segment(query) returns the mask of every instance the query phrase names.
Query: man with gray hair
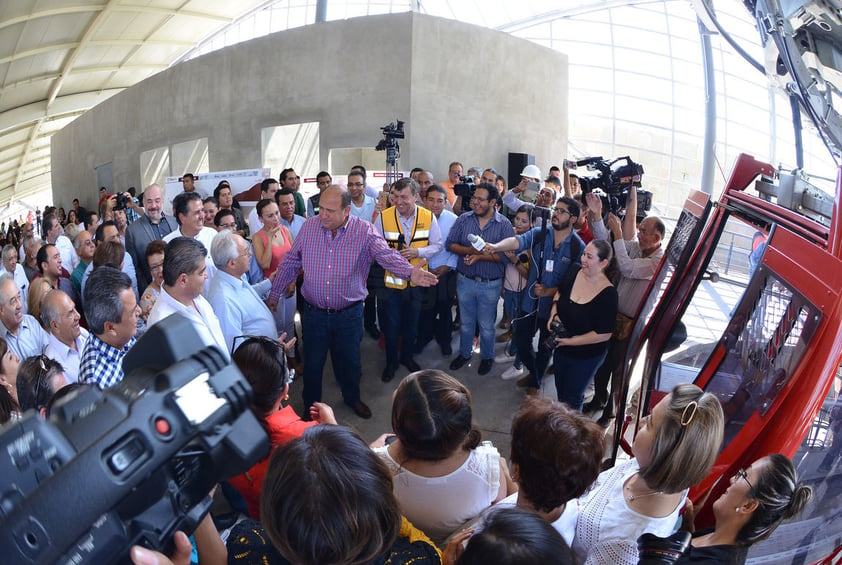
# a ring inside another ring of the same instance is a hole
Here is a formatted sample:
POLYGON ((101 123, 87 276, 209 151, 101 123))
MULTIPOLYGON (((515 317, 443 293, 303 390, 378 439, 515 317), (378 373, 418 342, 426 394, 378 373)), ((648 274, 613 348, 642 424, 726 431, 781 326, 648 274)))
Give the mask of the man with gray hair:
POLYGON ((43 325, 50 332, 48 345, 44 351, 46 356, 60 363, 63 368, 67 383, 73 383, 78 381, 81 357, 83 351, 89 335, 87 331, 80 326, 80 316, 71 297, 62 290, 51 290, 43 298, 41 306, 41 320, 43 325))
POLYGON ((95 249, 95 244, 92 234, 86 230, 82 230, 77 233, 74 239, 73 245, 79 258, 79 263, 73 271, 70 278, 72 286, 79 297, 81 297, 82 289, 82 281, 88 265, 92 263, 95 249))
POLYGON ((12 276, 8 273, 0 276, 0 335, 6 342, 10 350, 14 352, 21 360, 34 355, 41 355, 48 342, 48 335, 33 316, 23 313, 22 301, 19 289, 12 276))
POLYGON ((23 238, 21 247, 23 260, 22 265, 27 278, 31 283, 31 280, 40 274, 37 264, 36 257, 38 251, 44 242, 31 234, 23 238))
POLYGON ((118 384, 124 377, 122 365, 123 358, 136 341, 137 321, 140 311, 130 277, 118 269, 108 265, 104 265, 92 271, 84 290, 84 312, 91 333, 83 350, 80 363, 79 382, 86 382, 104 389, 118 384))
POLYGON ((176 237, 167 244, 163 268, 163 282, 160 294, 147 319, 147 326, 151 327, 163 319, 175 313, 180 314, 189 320, 206 346, 216 345, 227 357, 229 350, 218 319, 209 303, 201 294, 208 276, 205 260, 207 251, 201 242, 190 237, 176 237))
POLYGON ((21 295, 23 306, 23 312, 27 314, 27 293, 29 286, 29 281, 22 265, 17 262, 18 258, 18 253, 14 246, 7 244, 2 248, 2 267, 0 267, 0 275, 8 273, 13 276, 21 295))
MULTIPOLYGON (((210 284, 208 300, 218 320, 229 352, 234 353, 234 338, 243 335, 278 337, 273 314, 260 298, 261 289, 257 290, 248 283, 244 276, 249 268, 249 259, 252 253, 247 241, 228 229, 219 232, 214 239, 211 248, 211 253, 217 272, 210 284)), ((267 292, 272 282, 266 279, 257 285, 264 286, 267 292)))

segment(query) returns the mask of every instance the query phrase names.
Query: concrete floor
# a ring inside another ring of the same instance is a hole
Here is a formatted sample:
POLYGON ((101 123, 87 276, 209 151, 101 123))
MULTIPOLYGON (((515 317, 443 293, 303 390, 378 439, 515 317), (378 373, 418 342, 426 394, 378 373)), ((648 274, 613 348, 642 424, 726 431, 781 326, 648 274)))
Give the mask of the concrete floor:
MULTIPOLYGON (((480 360, 478 350, 473 354, 471 362, 457 371, 450 371, 449 366, 458 349, 459 334, 456 330, 452 342, 454 354, 445 358, 434 341, 428 344, 423 352, 416 355, 415 359, 422 368, 440 369, 457 378, 471 391, 475 424, 481 430, 483 440, 490 440, 503 456, 508 458, 510 451, 510 433, 512 418, 526 395, 524 389, 517 386, 515 380, 504 381, 499 377, 512 363, 495 364, 490 372, 483 376, 478 375, 477 370, 480 360)), ((409 372, 402 365, 393 380, 388 383, 381 382, 381 375, 385 365, 385 351, 380 348, 378 342, 365 333, 361 343, 361 354, 363 369, 361 384, 361 398, 371 408, 373 415, 369 420, 359 418, 342 400, 340 390, 333 376, 333 370, 329 357, 324 369, 323 401, 332 406, 338 422, 354 429, 369 443, 383 433, 391 433, 391 401, 393 393, 400 382, 409 372)), ((297 413, 302 414, 301 383, 297 377, 290 389, 290 401, 297 413)), ((541 394, 556 398, 555 386, 551 375, 544 378, 541 394)), ((502 353, 506 343, 495 343, 495 355, 502 353)), ((497 336, 503 331, 497 329, 497 336)))

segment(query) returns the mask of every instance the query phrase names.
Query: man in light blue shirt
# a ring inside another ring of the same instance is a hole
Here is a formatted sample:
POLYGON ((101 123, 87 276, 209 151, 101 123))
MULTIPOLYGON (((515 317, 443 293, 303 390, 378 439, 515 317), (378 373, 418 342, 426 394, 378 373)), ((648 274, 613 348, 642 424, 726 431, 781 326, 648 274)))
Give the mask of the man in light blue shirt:
POLYGON ((351 214, 359 218, 368 222, 373 222, 376 202, 374 198, 365 193, 365 178, 361 172, 357 171, 353 171, 348 174, 347 187, 348 192, 351 197, 351 214))
POLYGON ((21 296, 16 283, 12 275, 6 273, 0 277, 0 325, 0 336, 6 341, 9 348, 21 360, 34 356, 41 355, 48 344, 48 335, 33 316, 23 313, 21 296))
MULTIPOLYGON (((251 251, 247 242, 240 236, 227 229, 216 234, 211 247, 211 255, 218 270, 214 278, 211 282, 208 299, 219 321, 229 352, 234 353, 234 338, 244 335, 277 338, 277 331, 275 321, 272 313, 260 298, 261 289, 255 289, 246 281, 244 276, 248 270, 251 251)), ((272 286, 268 279, 259 284, 272 286)))
MULTIPOLYGON (((444 246, 438 253, 428 259, 428 269, 437 276, 440 282, 435 286, 424 289, 425 297, 423 302, 415 348, 416 353, 420 353, 429 342, 435 338, 444 356, 452 355, 452 344, 453 320, 452 309, 456 293, 456 276, 457 256, 444 246)), ((446 240, 457 217, 454 213, 446 209, 447 203, 447 194, 444 188, 436 184, 428 186, 425 200, 426 206, 437 219, 442 239, 446 240)))

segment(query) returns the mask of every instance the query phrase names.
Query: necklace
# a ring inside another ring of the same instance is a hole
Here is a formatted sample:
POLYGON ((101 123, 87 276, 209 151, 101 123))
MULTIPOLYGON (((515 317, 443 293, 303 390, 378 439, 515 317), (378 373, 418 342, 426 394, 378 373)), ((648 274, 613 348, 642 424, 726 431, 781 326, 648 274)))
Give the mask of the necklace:
POLYGON ((663 491, 654 491, 649 493, 638 495, 636 495, 630 494, 626 497, 629 502, 631 502, 639 498, 648 497, 648 496, 657 495, 663 494, 663 491))
POLYGON ((644 494, 634 495, 636 494, 631 493, 631 488, 630 484, 625 484, 625 488, 629 490, 630 494, 627 495, 626 498, 630 503, 637 499, 646 497, 650 496, 663 494, 663 491, 654 491, 644 494))

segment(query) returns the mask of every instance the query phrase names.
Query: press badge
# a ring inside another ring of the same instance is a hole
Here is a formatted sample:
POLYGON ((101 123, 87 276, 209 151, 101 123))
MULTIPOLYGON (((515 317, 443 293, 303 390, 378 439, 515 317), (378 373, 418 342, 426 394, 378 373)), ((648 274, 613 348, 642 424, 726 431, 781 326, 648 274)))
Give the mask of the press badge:
POLYGON ((545 271, 549 273, 553 271, 554 261, 555 260, 549 259, 545 262, 545 271))

